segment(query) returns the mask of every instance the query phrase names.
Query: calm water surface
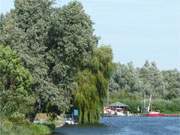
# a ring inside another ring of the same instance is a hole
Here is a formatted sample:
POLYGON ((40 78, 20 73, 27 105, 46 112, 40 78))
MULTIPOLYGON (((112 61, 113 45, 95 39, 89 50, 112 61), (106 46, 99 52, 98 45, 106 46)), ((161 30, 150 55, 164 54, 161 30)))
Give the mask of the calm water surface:
POLYGON ((54 132, 56 132, 55 135, 180 135, 180 117, 157 117, 153 118, 147 117, 106 117, 101 120, 101 123, 105 124, 107 126, 81 127, 75 127, 77 126, 59 128, 54 132))

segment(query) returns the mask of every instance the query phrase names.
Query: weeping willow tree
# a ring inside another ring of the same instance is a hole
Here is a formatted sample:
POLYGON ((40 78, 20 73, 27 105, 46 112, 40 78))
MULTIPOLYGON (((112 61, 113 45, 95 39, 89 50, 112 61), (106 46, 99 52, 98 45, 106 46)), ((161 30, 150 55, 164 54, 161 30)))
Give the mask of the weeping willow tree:
POLYGON ((108 92, 109 81, 112 74, 114 68, 114 64, 112 62, 113 57, 112 50, 109 46, 102 46, 100 47, 95 49, 93 58, 92 59, 90 64, 90 68, 96 77, 97 82, 96 85, 98 93, 99 98, 100 96, 100 101, 101 109, 101 111, 107 99, 107 95, 109 91, 108 92))
POLYGON ((96 76, 94 76, 90 70, 85 70, 81 72, 77 75, 78 83, 78 91, 77 91, 75 100, 80 112, 79 121, 82 124, 92 123, 96 123, 99 119, 99 115, 100 107, 99 103, 100 99, 98 95, 98 92, 96 86, 96 76))
POLYGON ((112 59, 112 52, 111 48, 106 46, 101 46, 103 47, 96 48, 89 64, 84 70, 78 73, 77 78, 77 82, 78 86, 75 95, 75 101, 76 105, 79 109, 80 113, 79 119, 79 123, 84 124, 91 124, 98 123, 102 109, 107 98, 108 89, 109 81, 113 68, 112 59))

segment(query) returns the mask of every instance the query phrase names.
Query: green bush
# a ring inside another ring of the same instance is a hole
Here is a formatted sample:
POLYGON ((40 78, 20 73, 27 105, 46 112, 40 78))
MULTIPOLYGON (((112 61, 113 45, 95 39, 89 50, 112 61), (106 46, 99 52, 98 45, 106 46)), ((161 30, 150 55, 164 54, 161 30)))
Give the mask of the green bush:
POLYGON ((1 119, 0 122, 1 123, 0 126, 1 135, 45 135, 50 134, 53 128, 54 128, 51 123, 51 126, 47 125, 34 124, 27 122, 24 123, 24 122, 19 123, 13 122, 7 119, 1 119))
POLYGON ((172 100, 173 106, 174 109, 175 107, 175 111, 179 113, 180 113, 180 98, 177 98, 172 100))
POLYGON ((159 111, 163 113, 179 113, 180 111, 180 99, 167 100, 161 99, 157 99, 153 101, 152 104, 152 110, 157 111, 159 111))
POLYGON ((166 112, 167 108, 167 106, 170 106, 167 104, 171 104, 165 100, 161 99, 155 99, 157 100, 153 100, 151 107, 152 110, 155 111, 166 112))
POLYGON ((51 133, 51 131, 48 127, 44 125, 40 125, 32 124, 30 127, 30 128, 33 132, 33 134, 31 135, 34 135, 38 133, 40 135, 46 135, 51 133))

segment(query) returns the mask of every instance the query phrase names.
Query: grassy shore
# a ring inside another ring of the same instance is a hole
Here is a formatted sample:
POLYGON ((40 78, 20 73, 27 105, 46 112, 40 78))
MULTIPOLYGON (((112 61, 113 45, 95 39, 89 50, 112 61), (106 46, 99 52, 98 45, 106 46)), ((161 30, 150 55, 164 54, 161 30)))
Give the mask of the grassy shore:
POLYGON ((4 118, 0 120, 0 131, 1 135, 47 135, 51 134, 54 129, 54 125, 52 124, 34 124, 27 121, 19 122, 15 122, 8 120, 10 119, 4 119, 4 118))

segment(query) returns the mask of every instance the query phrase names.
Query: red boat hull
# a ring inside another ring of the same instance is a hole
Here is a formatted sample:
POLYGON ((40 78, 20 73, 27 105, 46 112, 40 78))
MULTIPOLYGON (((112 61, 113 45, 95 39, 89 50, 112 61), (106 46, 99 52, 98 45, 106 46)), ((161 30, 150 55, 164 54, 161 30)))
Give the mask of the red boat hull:
POLYGON ((163 114, 144 114, 144 116, 149 117, 161 117, 166 115, 163 114))
POLYGON ((175 114, 168 114, 156 113, 152 114, 154 113, 150 113, 148 114, 144 114, 144 116, 149 117, 177 117, 179 115, 175 114))

